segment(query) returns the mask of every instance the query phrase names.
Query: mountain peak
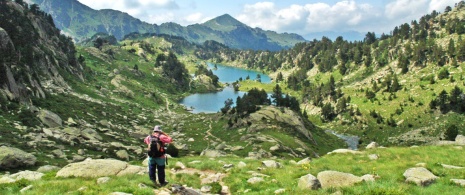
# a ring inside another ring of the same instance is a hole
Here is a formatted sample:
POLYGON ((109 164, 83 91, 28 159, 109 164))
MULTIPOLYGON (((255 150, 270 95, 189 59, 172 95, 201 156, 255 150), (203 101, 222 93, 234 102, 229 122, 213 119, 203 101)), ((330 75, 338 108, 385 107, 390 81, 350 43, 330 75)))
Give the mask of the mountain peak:
POLYGON ((224 31, 229 31, 233 30, 238 26, 240 26, 245 25, 230 15, 229 14, 225 14, 220 16, 219 16, 204 23, 203 25, 207 26, 215 30, 224 31))

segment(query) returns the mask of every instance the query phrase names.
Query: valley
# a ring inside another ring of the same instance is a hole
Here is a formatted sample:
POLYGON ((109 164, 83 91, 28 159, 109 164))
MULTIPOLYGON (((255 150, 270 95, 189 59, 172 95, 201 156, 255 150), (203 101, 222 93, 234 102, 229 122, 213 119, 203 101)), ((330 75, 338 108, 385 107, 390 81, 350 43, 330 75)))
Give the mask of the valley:
MULTIPOLYGON (((181 34, 163 34, 160 29, 174 24, 162 24, 157 31, 144 31, 119 34, 114 32, 80 35, 78 43, 55 26, 58 12, 50 14, 22 1, 0 1, 0 173, 0 194, 15 194, 29 186, 24 194, 108 194, 115 192, 138 194, 173 194, 173 188, 151 188, 146 175, 146 153, 142 139, 152 131, 154 125, 160 125, 176 141, 167 148, 170 159, 168 178, 174 184, 199 190, 207 185, 211 187, 210 193, 235 194, 333 194, 432 194, 441 193, 460 194, 464 187, 459 181, 465 178, 462 159, 465 130, 465 79, 462 74, 465 67, 465 31, 459 27, 465 24, 465 2, 444 13, 433 12, 419 19, 396 27, 391 34, 378 36, 369 31, 363 41, 348 41, 343 38, 295 42, 295 46, 281 45, 278 50, 274 42, 225 42, 221 39, 194 40, 181 34), (106 160, 129 169, 115 171, 129 174, 109 174, 110 183, 95 185, 95 179, 101 177, 58 177, 60 170, 73 165, 79 165, 106 160), (354 174, 356 182, 346 186, 331 186, 319 175, 332 170, 354 174), (406 181, 405 170, 422 167, 435 176, 424 181, 406 181), (44 172, 40 179, 22 179, 13 175, 54 165, 54 170, 44 172), (321 186, 308 187, 309 183, 301 184, 310 174, 317 176, 321 186)), ((223 33, 222 38, 234 35, 232 28, 259 31, 246 26, 227 14, 202 24, 190 26, 181 31, 209 28, 223 33)), ((46 7, 64 5, 78 1, 44 1, 32 1, 46 7)), ((86 8, 86 13, 98 13, 86 8)))

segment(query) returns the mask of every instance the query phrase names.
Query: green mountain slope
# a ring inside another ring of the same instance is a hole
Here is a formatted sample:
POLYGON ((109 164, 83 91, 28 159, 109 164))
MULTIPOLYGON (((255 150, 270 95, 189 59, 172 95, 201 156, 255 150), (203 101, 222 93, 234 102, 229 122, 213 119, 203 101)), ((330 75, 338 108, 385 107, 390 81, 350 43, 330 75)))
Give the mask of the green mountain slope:
POLYGON ((293 34, 279 34, 274 32, 261 30, 257 28, 253 29, 240 22, 228 15, 223 15, 209 21, 204 24, 195 24, 184 27, 174 23, 166 23, 159 25, 145 23, 123 12, 112 10, 94 10, 82 4, 76 0, 27 0, 26 2, 38 4, 41 9, 50 14, 51 14, 58 28, 68 35, 79 41, 92 36, 97 33, 102 32, 112 35, 119 39, 132 32, 145 33, 152 33, 172 35, 182 37, 189 41, 201 44, 208 40, 213 40, 224 44, 234 48, 244 49, 265 50, 270 50, 274 51, 292 47, 297 43, 306 41, 301 35, 293 34))
MULTIPOLYGON (((269 72, 285 91, 300 99, 301 108, 307 112, 311 121, 322 127, 360 136, 362 144, 367 144, 371 141, 377 141, 387 145, 433 144, 446 138, 445 134, 448 129, 458 129, 458 133, 464 133, 465 103, 463 71, 465 67, 465 34, 464 25, 465 5, 462 1, 453 9, 442 14, 435 11, 416 20, 396 27, 391 34, 378 37, 372 32, 367 33, 364 41, 350 42, 341 37, 333 41, 325 38, 304 43, 300 43, 291 49, 278 52, 260 51, 242 51, 223 48, 211 53, 205 52, 197 57, 207 60, 269 72)), ((255 85, 241 82, 243 90, 255 85)))

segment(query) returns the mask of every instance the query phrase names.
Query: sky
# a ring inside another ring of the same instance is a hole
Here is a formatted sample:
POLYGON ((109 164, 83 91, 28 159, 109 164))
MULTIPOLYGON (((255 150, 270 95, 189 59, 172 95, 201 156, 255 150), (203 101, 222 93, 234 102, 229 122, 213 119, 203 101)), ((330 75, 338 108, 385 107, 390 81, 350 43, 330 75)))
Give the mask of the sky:
POLYGON ((413 20, 418 20, 422 16, 429 14, 434 10, 443 13, 447 5, 453 7, 462 0, 271 0, 265 1, 253 0, 130 0, 77 0, 94 9, 112 9, 125 12, 138 19, 153 24, 161 24, 167 22, 174 22, 185 26, 197 23, 202 23, 221 15, 227 14, 252 27, 257 27, 282 33, 286 32, 299 34, 305 37, 310 34, 320 32, 357 32, 361 33, 374 32, 378 35, 382 33, 389 34, 395 27, 405 23, 409 23, 413 20))

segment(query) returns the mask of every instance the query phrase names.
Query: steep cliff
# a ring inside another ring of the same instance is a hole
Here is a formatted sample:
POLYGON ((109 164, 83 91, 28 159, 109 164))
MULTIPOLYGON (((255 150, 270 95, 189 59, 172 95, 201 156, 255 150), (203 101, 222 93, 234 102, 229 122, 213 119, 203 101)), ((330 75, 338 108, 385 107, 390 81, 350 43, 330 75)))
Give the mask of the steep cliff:
POLYGON ((39 10, 37 6, 17 3, 16 2, 0 2, 0 95, 8 97, 9 100, 27 101, 32 96, 41 98, 45 98, 47 93, 56 90, 62 91, 70 88, 64 79, 64 75, 73 75, 83 80, 82 72, 83 68, 77 60, 75 48, 72 39, 60 34, 49 15, 39 10))

